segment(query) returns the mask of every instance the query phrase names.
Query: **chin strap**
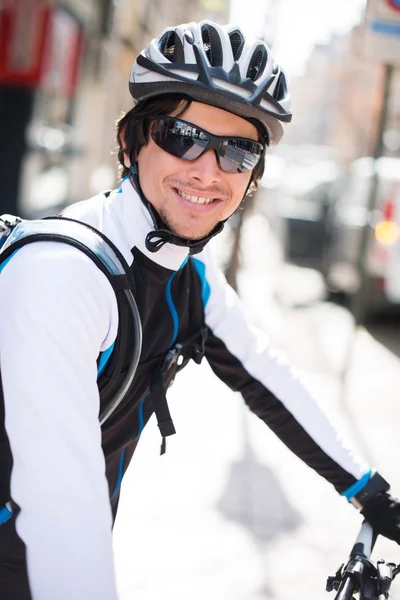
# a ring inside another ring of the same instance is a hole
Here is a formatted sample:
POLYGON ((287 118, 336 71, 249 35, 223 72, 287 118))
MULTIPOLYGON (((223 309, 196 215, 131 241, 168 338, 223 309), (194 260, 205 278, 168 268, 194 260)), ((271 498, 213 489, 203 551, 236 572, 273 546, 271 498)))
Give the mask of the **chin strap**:
POLYGON ((164 244, 169 243, 188 248, 191 255, 201 252, 205 246, 212 238, 223 230, 225 221, 219 222, 211 232, 210 234, 198 240, 189 240, 175 235, 162 220, 152 205, 145 197, 139 182, 138 166, 135 162, 130 168, 129 177, 130 182, 136 190, 142 202, 150 214, 155 230, 148 233, 145 240, 145 244, 148 251, 155 253, 162 248, 164 244))

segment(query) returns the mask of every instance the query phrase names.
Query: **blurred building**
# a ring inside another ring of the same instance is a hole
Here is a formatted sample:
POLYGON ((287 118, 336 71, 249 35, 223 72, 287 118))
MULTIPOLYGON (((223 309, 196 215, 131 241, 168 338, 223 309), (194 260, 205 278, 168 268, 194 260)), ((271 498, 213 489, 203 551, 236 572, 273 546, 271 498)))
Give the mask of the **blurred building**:
MULTIPOLYGON (((287 135, 286 141, 293 144, 313 144, 333 147, 341 163, 346 165, 358 157, 372 154, 374 147, 382 96, 383 76, 383 67, 376 62, 366 59, 360 51, 361 27, 356 27, 347 35, 333 35, 328 43, 315 46, 304 74, 299 78, 294 80, 292 85, 294 118, 287 135)), ((398 152, 400 148, 400 140, 396 151, 396 140, 400 135, 400 76, 394 78, 391 91, 387 129, 389 131, 387 153, 398 152)))
POLYGON ((11 0, 0 3, 0 144, 0 163, 8 176, 7 193, 4 186, 7 177, 0 171, 3 187, 0 191, 0 213, 17 211, 25 216, 48 214, 68 203, 76 201, 115 185, 117 177, 114 137, 115 121, 121 113, 133 106, 128 90, 129 71, 137 53, 167 26, 183 22, 208 18, 225 23, 228 18, 229 0, 61 0, 11 0))

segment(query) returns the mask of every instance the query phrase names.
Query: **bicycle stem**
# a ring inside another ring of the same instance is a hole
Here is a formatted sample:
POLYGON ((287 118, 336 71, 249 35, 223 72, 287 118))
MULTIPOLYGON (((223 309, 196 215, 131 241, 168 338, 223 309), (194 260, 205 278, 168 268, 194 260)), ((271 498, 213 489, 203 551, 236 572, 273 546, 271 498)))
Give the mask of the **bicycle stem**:
POLYGON ((326 589, 329 591, 336 590, 337 594, 334 600, 350 600, 354 599, 354 594, 360 593, 360 600, 388 600, 390 587, 393 580, 400 570, 400 566, 379 559, 376 564, 370 561, 370 556, 375 544, 377 536, 368 522, 364 521, 351 551, 347 562, 341 565, 334 577, 328 577, 326 589))

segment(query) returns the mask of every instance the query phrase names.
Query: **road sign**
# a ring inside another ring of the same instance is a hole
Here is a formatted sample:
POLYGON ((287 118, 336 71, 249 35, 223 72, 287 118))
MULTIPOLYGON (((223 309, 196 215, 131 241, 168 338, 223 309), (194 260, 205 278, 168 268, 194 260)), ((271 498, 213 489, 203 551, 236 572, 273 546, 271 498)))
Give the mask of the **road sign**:
POLYGON ((382 63, 395 65, 400 64, 400 0, 368 0, 365 17, 363 36, 363 52, 366 57, 382 63))

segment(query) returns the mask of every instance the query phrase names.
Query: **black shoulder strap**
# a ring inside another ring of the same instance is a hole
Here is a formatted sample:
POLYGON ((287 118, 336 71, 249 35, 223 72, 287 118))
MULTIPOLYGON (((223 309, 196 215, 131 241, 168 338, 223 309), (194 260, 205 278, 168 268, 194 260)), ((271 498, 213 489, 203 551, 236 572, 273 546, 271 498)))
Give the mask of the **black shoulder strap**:
POLYGON ((51 217, 39 220, 23 221, 16 217, 11 218, 10 215, 2 215, 0 219, 0 265, 10 258, 15 251, 28 244, 39 241, 50 241, 63 243, 77 248, 90 258, 109 280, 117 296, 119 315, 121 315, 121 308, 118 291, 122 291, 124 298, 127 303, 132 316, 134 328, 134 339, 132 343, 132 355, 129 368, 123 380, 109 405, 100 415, 100 424, 104 423, 123 400, 132 383, 140 357, 142 341, 142 332, 139 312, 133 295, 134 285, 133 276, 127 263, 119 249, 102 233, 83 222, 63 217, 51 217))

